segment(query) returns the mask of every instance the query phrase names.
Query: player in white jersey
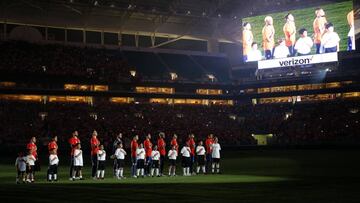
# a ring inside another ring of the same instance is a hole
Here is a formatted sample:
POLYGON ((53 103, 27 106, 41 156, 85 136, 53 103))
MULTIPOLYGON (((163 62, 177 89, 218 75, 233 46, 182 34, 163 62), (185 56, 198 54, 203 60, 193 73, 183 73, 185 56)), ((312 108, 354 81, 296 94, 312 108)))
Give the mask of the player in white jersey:
POLYGON ((97 161, 98 159, 97 168, 97 179, 104 179, 105 171, 106 154, 106 150, 105 152, 104 147, 105 146, 101 145, 100 144, 99 149, 97 153, 97 161))
POLYGON ((296 51, 298 56, 301 56, 310 54, 312 48, 314 43, 313 42, 311 38, 309 37, 308 36, 307 30, 304 28, 303 28, 299 30, 299 33, 300 37, 295 44, 294 50, 295 49, 296 51))
POLYGON ((340 39, 339 35, 335 32, 334 31, 334 27, 332 23, 328 23, 324 26, 326 27, 326 31, 321 40, 321 44, 324 49, 325 54, 326 53, 337 52, 339 51, 339 45, 340 39))
POLYGON ((16 182, 18 184, 20 183, 20 179, 23 183, 25 183, 25 179, 26 165, 26 157, 21 151, 18 155, 17 159, 16 157, 15 166, 17 171, 16 182))
POLYGON ((155 175, 158 177, 160 177, 159 173, 160 157, 160 152, 158 150, 157 145, 155 145, 151 154, 152 160, 151 176, 154 177, 154 172, 155 170, 155 175))
POLYGON ((212 161, 213 159, 212 168, 212 173, 214 174, 215 172, 219 174, 220 174, 220 155, 221 147, 219 143, 218 144, 218 139, 217 136, 214 140, 214 143, 212 145, 212 161), (216 172, 215 170, 216 168, 216 172))
POLYGON ((205 174, 206 173, 205 166, 205 157, 206 151, 203 145, 203 141, 200 141, 198 144, 197 148, 196 146, 196 152, 197 168, 196 173, 199 174, 200 170, 201 167, 203 173, 205 174))
POLYGON ((170 149, 168 153, 169 163, 169 176, 176 176, 176 161, 178 154, 176 148, 176 146, 172 146, 172 147, 171 151, 170 149))
POLYGON ((35 163, 36 159, 34 155, 33 155, 31 150, 29 150, 27 157, 26 155, 26 160, 27 170, 26 168, 27 180, 25 181, 30 182, 34 182, 35 163))
POLYGON ((192 175, 190 173, 190 164, 191 160, 190 155, 191 157, 191 151, 189 145, 188 141, 185 146, 184 145, 180 152, 182 156, 182 162, 183 172, 183 176, 188 176, 192 175))
POLYGON ((57 181, 57 177, 58 169, 59 159, 57 155, 56 150, 54 150, 50 153, 49 158, 49 169, 48 180, 51 181, 57 181))
POLYGON ((124 170, 125 162, 125 157, 127 154, 125 150, 124 151, 123 146, 120 142, 117 146, 117 148, 114 155, 116 160, 116 176, 118 179, 122 179, 125 178, 123 174, 124 170))
POLYGON ((289 48, 286 46, 285 41, 284 39, 279 39, 278 42, 278 46, 275 47, 274 52, 274 58, 278 59, 281 58, 285 58, 289 56, 290 55, 289 48))
POLYGON ((141 143, 137 149, 136 148, 136 152, 137 158, 136 156, 137 162, 137 177, 141 176, 140 175, 144 178, 144 174, 145 160, 145 150, 142 143, 141 143))
POLYGON ((247 56, 247 61, 249 62, 254 61, 258 61, 262 60, 262 54, 260 50, 258 50, 258 44, 255 42, 253 42, 251 46, 252 49, 249 52, 247 56))
POLYGON ((83 180, 82 174, 83 160, 83 152, 82 152, 80 143, 76 144, 74 152, 74 169, 73 171, 72 180, 75 181, 75 175, 78 174, 80 180, 83 180))

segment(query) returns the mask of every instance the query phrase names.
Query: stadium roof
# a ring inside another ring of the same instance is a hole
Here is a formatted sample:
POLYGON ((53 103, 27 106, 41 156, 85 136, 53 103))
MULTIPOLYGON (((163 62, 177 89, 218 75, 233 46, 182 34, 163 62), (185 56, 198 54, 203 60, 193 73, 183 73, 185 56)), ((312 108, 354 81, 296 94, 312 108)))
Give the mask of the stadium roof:
POLYGON ((21 0, 17 1, 9 0, 3 0, 0 6, 0 17, 3 21, 15 23, 23 23, 35 25, 44 25, 48 26, 94 30, 130 34, 148 35, 170 37, 177 39, 183 38, 208 39, 217 39, 221 41, 229 41, 233 42, 239 39, 241 32, 241 18, 248 16, 273 12, 292 8, 301 7, 338 1, 340 0, 322 0, 318 1, 308 0, 253 0, 249 1, 231 0, 21 0))

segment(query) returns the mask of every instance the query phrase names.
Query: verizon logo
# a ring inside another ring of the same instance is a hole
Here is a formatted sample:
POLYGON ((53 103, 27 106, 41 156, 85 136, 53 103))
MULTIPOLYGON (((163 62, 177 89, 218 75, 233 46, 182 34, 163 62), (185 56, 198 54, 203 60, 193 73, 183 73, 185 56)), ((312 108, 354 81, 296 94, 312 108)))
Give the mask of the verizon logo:
POLYGON ((302 65, 311 64, 311 62, 313 58, 313 56, 309 58, 305 58, 299 59, 293 58, 289 60, 287 60, 279 61, 280 68, 281 67, 287 66, 291 66, 302 65))

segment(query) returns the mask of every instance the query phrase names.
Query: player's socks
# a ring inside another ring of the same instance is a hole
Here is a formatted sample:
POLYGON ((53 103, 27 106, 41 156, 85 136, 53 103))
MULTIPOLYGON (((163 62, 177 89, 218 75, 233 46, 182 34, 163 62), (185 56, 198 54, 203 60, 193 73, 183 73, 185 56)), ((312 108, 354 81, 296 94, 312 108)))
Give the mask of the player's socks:
POLYGON ((156 176, 159 176, 159 169, 157 168, 156 170, 155 168, 156 176))
POLYGON ((57 174, 54 174, 53 177, 54 180, 57 181, 57 174))
POLYGON ((97 172, 96 178, 99 179, 100 177, 100 175, 101 171, 99 169, 97 172))
POLYGON ((120 170, 118 169, 116 169, 115 171, 115 175, 118 179, 120 175, 120 170))
POLYGON ((106 170, 101 170, 101 178, 104 179, 105 171, 106 170))
POLYGON ((202 166, 202 170, 205 175, 206 172, 206 167, 204 166, 202 166))
POLYGON ((183 168, 183 176, 184 176, 188 175, 186 173, 186 168, 183 168))
POLYGON ((197 173, 201 172, 200 171, 200 166, 198 166, 196 172, 197 173))
POLYGON ((144 169, 141 169, 141 176, 144 176, 144 169))
POLYGON ((190 168, 188 166, 186 169, 186 175, 188 176, 192 175, 190 173, 190 168))
POLYGON ((151 173, 150 171, 151 176, 154 176, 154 169, 151 169, 151 173))
POLYGON ((140 169, 137 169, 137 176, 141 175, 140 174, 140 169))
POLYGON ((121 168, 120 171, 120 177, 123 177, 123 168, 121 168))
POLYGON ((52 175, 50 174, 48 174, 48 181, 51 181, 52 179, 52 175))

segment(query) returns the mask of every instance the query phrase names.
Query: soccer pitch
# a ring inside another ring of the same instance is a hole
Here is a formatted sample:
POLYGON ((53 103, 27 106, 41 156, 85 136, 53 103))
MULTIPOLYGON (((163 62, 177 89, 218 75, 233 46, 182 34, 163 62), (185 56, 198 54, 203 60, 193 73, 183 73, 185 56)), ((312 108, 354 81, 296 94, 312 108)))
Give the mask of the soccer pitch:
MULTIPOLYGON (((90 180, 90 166, 85 166, 85 176, 86 180, 73 182, 68 180, 68 163, 61 162, 59 182, 49 183, 45 181, 46 166, 42 165, 42 171, 37 173, 37 183, 15 185, 15 171, 12 160, 5 161, 2 159, 0 178, 0 191, 2 202, 10 201, 15 202, 122 202, 134 201, 151 202, 265 202, 347 202, 359 202, 360 195, 358 191, 360 180, 359 150, 243 150, 245 151, 227 152, 223 153, 222 169, 223 167, 223 175, 200 175, 188 177, 181 176, 181 171, 178 166, 177 177, 145 178, 118 180, 113 179, 111 171, 112 167, 110 161, 107 166, 106 180, 90 180)), ((126 167, 126 176, 129 177, 129 167, 126 167)), ((89 163, 89 159, 84 159, 89 163)))
MULTIPOLYGON (((341 40, 340 43, 340 51, 347 51, 347 37, 349 30, 347 19, 347 15, 353 8, 353 1, 345 1, 343 2, 330 4, 326 4, 319 7, 323 8, 326 14, 327 21, 333 23, 335 28, 335 32, 338 33, 341 40)), ((315 18, 315 9, 318 7, 311 7, 309 8, 296 10, 292 10, 284 12, 269 14, 268 15, 272 16, 274 20, 275 34, 275 43, 279 38, 284 38, 283 27, 285 23, 284 16, 291 12, 294 16, 297 31, 304 28, 308 29, 308 36, 312 37, 313 33, 313 22, 315 18)), ((244 22, 248 22, 251 24, 254 37, 254 41, 259 44, 259 49, 263 51, 262 46, 262 31, 264 24, 264 20, 267 15, 260 15, 262 16, 249 17, 242 20, 244 22)), ((297 33, 296 38, 297 39, 301 36, 297 33)), ((313 47, 312 53, 315 53, 315 49, 313 47)))

